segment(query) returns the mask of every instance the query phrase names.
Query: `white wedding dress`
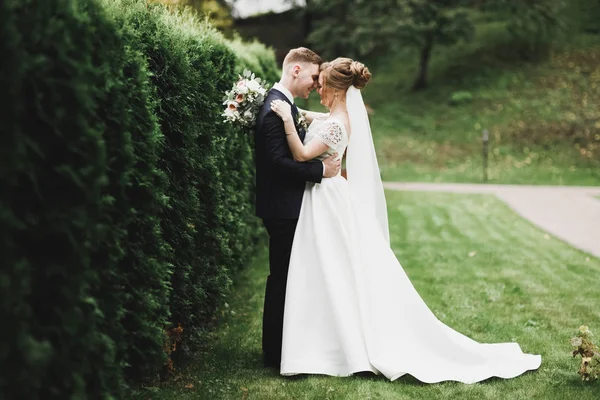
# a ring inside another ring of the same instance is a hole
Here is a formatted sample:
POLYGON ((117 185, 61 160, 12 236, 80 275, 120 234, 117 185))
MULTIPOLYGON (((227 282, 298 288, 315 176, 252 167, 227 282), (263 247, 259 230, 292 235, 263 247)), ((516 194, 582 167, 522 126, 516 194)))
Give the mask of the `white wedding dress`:
POLYGON ((383 192, 379 175, 362 176, 362 186, 353 187, 353 175, 358 180, 365 171, 376 167, 374 152, 368 119, 359 90, 351 87, 348 92, 347 99, 351 125, 350 139, 341 121, 334 119, 316 119, 310 126, 304 141, 320 140, 330 147, 321 159, 334 152, 342 155, 348 144, 348 181, 340 176, 323 180, 321 184, 307 183, 293 245, 288 275, 283 332, 281 375, 322 374, 337 376, 347 376, 360 371, 371 371, 394 380, 408 373, 424 383, 447 381, 474 383, 491 377, 510 378, 538 368, 541 362, 540 355, 524 354, 517 343, 481 344, 461 334, 439 321, 417 293, 390 247, 385 202, 378 216, 374 209, 381 208, 383 192), (352 151, 364 158, 351 160, 352 151), (353 149, 355 138, 360 147, 353 149), (379 201, 372 193, 380 194, 379 201))

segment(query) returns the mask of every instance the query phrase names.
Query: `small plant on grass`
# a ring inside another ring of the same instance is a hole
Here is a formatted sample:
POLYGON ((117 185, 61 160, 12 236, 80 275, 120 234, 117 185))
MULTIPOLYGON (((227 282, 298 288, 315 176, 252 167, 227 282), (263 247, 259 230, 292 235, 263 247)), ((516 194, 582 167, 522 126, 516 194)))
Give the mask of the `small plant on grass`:
POLYGON ((582 325, 578 330, 576 336, 571 339, 571 343, 574 348, 573 353, 573 357, 580 355, 582 359, 579 371, 578 372, 584 381, 596 381, 600 376, 600 351, 597 345, 593 341, 593 335, 588 327, 582 325))
POLYGON ((453 92, 449 101, 450 106, 451 105, 458 105, 472 102, 473 98, 473 96, 471 92, 467 91, 455 91, 457 92, 453 92))

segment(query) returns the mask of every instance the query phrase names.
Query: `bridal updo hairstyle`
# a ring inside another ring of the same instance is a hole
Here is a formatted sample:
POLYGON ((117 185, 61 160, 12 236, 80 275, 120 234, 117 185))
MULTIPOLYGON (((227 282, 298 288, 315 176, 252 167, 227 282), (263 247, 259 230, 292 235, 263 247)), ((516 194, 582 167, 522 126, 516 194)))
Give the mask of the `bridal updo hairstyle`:
POLYGON ((332 61, 321 64, 320 70, 323 74, 324 82, 325 86, 343 91, 345 91, 352 85, 359 89, 364 88, 371 78, 371 74, 368 68, 363 64, 348 58, 341 57, 332 61))

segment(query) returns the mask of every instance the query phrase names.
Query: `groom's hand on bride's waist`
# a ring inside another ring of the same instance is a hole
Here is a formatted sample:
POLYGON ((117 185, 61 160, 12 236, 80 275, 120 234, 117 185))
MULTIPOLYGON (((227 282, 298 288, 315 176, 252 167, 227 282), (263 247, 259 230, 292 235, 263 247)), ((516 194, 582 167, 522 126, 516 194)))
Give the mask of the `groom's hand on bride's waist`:
POLYGON ((341 160, 336 158, 339 156, 336 152, 329 157, 323 160, 323 177, 328 178, 334 177, 339 173, 341 166, 341 160))

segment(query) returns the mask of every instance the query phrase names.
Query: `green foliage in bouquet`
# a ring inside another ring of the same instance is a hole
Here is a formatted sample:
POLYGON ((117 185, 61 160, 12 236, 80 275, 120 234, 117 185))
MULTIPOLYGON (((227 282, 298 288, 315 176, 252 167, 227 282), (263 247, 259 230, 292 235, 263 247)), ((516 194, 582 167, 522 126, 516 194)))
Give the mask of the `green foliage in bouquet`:
POLYGON ((573 353, 573 357, 581 356, 581 364, 578 372, 583 381, 596 381, 600 376, 600 350, 597 345, 593 342, 593 334, 587 326, 581 326, 578 330, 575 337, 571 338, 571 344, 574 348, 573 353))

